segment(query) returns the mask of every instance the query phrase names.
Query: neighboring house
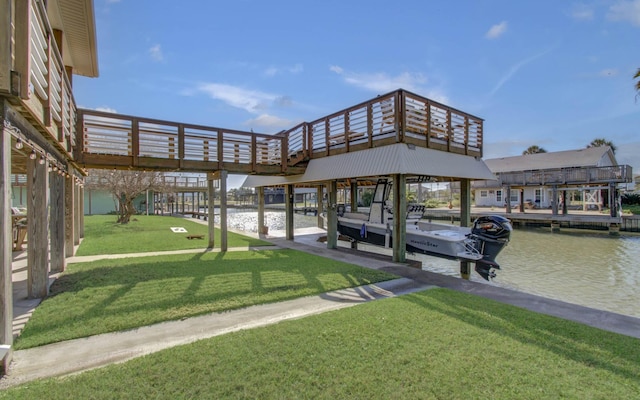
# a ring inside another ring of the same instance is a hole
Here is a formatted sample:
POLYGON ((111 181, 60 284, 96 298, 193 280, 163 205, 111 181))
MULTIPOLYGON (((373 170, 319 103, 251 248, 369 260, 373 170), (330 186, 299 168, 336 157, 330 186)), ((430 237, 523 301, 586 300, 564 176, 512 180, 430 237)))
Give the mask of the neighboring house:
POLYGON ((484 160, 486 164, 496 176, 496 180, 476 181, 472 183, 476 206, 487 206, 504 207, 509 201, 514 208, 522 202, 526 208, 552 208, 555 200, 562 205, 564 195, 569 190, 582 192, 584 206, 593 205, 600 206, 608 200, 603 196, 602 189, 607 189, 613 185, 631 180, 631 168, 627 166, 619 166, 611 149, 606 146, 573 150, 523 155, 484 160))

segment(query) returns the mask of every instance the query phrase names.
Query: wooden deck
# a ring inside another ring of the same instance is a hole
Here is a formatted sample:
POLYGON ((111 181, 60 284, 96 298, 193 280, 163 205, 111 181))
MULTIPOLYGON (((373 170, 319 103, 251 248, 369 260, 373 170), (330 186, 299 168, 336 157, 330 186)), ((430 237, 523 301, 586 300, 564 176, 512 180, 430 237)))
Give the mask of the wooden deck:
POLYGON ((405 143, 452 153, 481 157, 483 140, 483 120, 474 116, 400 89, 311 122, 302 123, 289 130, 274 134, 256 133, 79 109, 78 114, 77 131, 83 135, 74 152, 75 161, 86 168, 125 168, 196 172, 225 170, 231 173, 273 175, 291 175, 304 173, 308 160, 398 143, 405 143))

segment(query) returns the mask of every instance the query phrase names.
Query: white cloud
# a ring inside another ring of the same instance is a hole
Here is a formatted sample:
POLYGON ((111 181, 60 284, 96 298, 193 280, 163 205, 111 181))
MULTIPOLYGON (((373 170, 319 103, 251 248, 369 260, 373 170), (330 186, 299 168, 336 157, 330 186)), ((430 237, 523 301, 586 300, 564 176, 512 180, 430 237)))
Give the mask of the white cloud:
POLYGON ((587 5, 582 3, 577 3, 579 4, 574 4, 570 13, 571 17, 577 20, 593 20, 594 15, 594 11, 591 7, 587 5))
POLYGON ((408 90, 427 97, 432 100, 444 103, 448 103, 448 98, 445 94, 434 88, 429 89, 424 85, 429 81, 422 73, 413 73, 405 72, 395 76, 391 76, 384 72, 372 73, 359 73, 346 71, 341 67, 333 65, 328 68, 342 77, 347 84, 361 88, 378 94, 382 94, 400 89, 408 90))
POLYGON ((629 22, 634 25, 640 27, 640 0, 632 0, 628 1, 624 0, 618 0, 615 4, 611 5, 607 14, 607 19, 614 21, 625 21, 629 22))
POLYGON ((485 38, 490 39, 495 39, 501 36, 506 32, 507 28, 507 23, 506 21, 502 21, 502 22, 496 25, 494 25, 489 29, 485 35, 485 38))
POLYGON ((280 118, 279 117, 267 114, 261 114, 255 118, 249 120, 244 123, 244 125, 256 130, 264 130, 266 131, 286 129, 290 128, 295 125, 291 120, 280 118))
POLYGON ((109 107, 96 107, 95 110, 98 111, 112 113, 117 113, 117 110, 109 107))
POLYGON ((208 83, 199 85, 198 90, 206 93, 211 97, 215 99, 221 100, 234 107, 240 108, 252 113, 257 113, 267 108, 268 104, 272 103, 279 96, 254 90, 248 90, 233 86, 224 84, 212 83, 208 83))
POLYGON ((400 74, 396 76, 390 76, 385 73, 365 73, 345 72, 340 66, 331 66, 330 70, 342 76, 347 83, 379 94, 389 92, 401 88, 412 91, 416 91, 420 84, 425 84, 427 80, 421 73, 414 74, 406 72, 400 74))
POLYGON ((286 73, 297 74, 303 72, 304 69, 302 64, 298 63, 292 66, 282 67, 278 67, 272 66, 268 68, 264 71, 264 74, 271 77, 282 73, 286 73))
POLYGON ((156 61, 163 61, 164 59, 163 53, 160 45, 156 44, 149 49, 148 52, 152 59, 156 61))

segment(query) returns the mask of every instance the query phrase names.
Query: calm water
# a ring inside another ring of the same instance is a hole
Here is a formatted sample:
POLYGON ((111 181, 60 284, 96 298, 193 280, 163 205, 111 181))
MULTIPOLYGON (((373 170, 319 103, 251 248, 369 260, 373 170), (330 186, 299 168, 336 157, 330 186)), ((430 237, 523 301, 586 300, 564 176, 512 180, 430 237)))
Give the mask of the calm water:
MULTIPOLYGON (((640 318, 640 237, 622 234, 618 237, 610 237, 607 232, 568 230, 552 233, 547 229, 518 229, 513 232, 510 243, 496 259, 503 268, 491 284, 598 309, 615 312, 640 318)), ((423 269, 447 275, 459 276, 459 262, 421 255, 407 255, 423 262, 423 269)), ((230 229, 257 232, 257 213, 236 211, 228 213, 228 224, 230 229)), ((265 212, 265 222, 271 232, 285 229, 283 212, 265 212)), ((316 226, 316 217, 296 214, 294 219, 295 229, 316 226)), ((486 282, 474 272, 472 276, 473 281, 486 282)))

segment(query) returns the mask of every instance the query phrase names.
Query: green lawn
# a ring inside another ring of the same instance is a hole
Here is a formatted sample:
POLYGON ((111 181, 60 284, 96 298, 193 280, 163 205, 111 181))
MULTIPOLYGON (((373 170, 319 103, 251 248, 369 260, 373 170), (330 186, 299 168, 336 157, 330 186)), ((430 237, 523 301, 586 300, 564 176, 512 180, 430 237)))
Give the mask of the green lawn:
MULTIPOLYGON (((80 256, 107 254, 114 254, 206 248, 208 244, 208 226, 183 218, 164 216, 134 216, 129 224, 124 225, 116 223, 117 217, 113 215, 97 215, 85 217, 85 237, 75 255, 80 256), (205 234, 205 240, 195 239, 190 241, 185 237, 190 234, 205 234), (188 233, 173 233, 170 227, 184 227, 188 233)), ((228 248, 269 245, 270 243, 254 238, 237 234, 232 232, 228 232, 228 248)), ((214 239, 215 247, 220 247, 220 230, 215 228, 214 239)))
POLYGON ((130 329, 155 323, 209 313, 235 309, 252 305, 280 301, 391 279, 393 275, 293 250, 272 250, 217 253, 212 252, 103 260, 86 263, 70 264, 64 274, 55 281, 51 288, 50 296, 38 306, 14 345, 17 350, 60 341, 103 333, 130 329))
POLYGON ((179 398, 230 399, 597 399, 637 399, 640 392, 640 341, 469 295, 444 289, 435 289, 424 292, 376 301, 345 309, 265 327, 237 332, 166 350, 127 362, 57 380, 38 381, 0 392, 0 398, 13 399, 47 398, 136 399, 140 398, 173 399, 179 398))

